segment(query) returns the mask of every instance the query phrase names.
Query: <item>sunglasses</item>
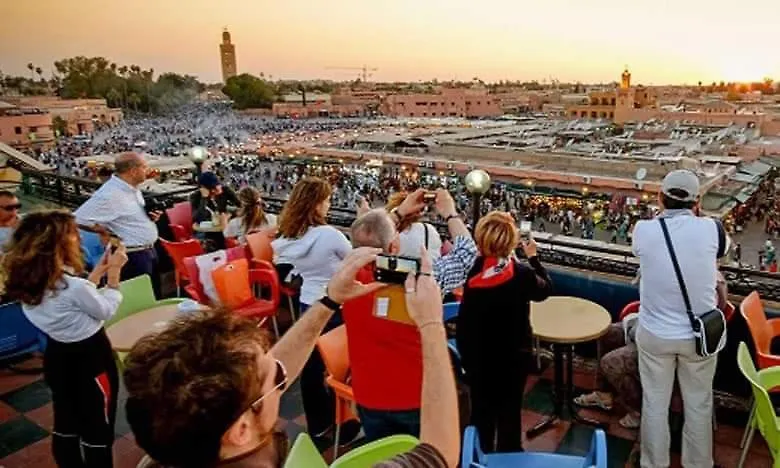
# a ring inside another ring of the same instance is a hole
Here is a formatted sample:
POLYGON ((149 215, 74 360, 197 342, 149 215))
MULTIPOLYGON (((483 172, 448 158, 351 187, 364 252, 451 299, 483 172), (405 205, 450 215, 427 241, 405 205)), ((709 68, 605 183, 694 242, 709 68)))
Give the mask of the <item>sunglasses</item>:
POLYGON ((274 382, 274 387, 251 403, 250 408, 253 412, 258 412, 260 403, 268 396, 277 390, 281 392, 286 389, 288 382, 287 371, 283 364, 279 360, 275 360, 276 368, 276 372, 274 382))
POLYGON ((17 203, 17 204, 8 205, 4 206, 0 206, 0 209, 2 209, 6 211, 11 211, 18 210, 22 208, 22 204, 21 203, 17 203))

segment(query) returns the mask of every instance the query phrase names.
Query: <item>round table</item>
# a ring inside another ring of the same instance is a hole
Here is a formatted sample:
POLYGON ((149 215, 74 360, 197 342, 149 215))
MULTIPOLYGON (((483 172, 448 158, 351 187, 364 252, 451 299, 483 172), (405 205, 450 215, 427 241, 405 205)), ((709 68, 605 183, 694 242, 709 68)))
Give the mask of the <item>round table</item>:
POLYGON ((554 414, 544 419, 526 433, 528 437, 534 437, 552 426, 563 416, 564 400, 573 419, 581 423, 602 426, 599 422, 580 417, 573 405, 574 390, 573 373, 573 350, 575 344, 596 340, 605 334, 611 322, 611 317, 608 311, 598 304, 581 298, 564 296, 553 296, 542 302, 531 303, 530 319, 534 337, 552 343, 554 355, 554 414), (566 357, 566 375, 564 380, 564 353, 566 357))
POLYGON ((130 351, 133 345, 145 335, 159 331, 165 328, 171 320, 175 318, 179 312, 178 305, 172 304, 155 307, 135 313, 109 326, 106 331, 111 343, 112 347, 115 351, 126 352, 130 351))

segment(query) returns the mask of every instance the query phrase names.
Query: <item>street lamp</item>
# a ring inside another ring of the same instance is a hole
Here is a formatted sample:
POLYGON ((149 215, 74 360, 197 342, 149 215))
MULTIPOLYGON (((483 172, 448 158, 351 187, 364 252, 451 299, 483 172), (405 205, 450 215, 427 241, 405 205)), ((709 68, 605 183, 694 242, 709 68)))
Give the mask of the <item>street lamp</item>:
POLYGON ((468 173, 465 178, 466 189, 472 194, 473 225, 476 229, 476 224, 481 215, 481 197, 489 190, 491 182, 489 174, 483 170, 479 169, 475 169, 468 173))
POLYGON ((207 158, 208 154, 207 150, 204 147, 196 146, 191 148, 189 156, 190 160, 194 163, 196 167, 195 176, 196 182, 200 176, 202 172, 202 167, 204 163, 207 158))

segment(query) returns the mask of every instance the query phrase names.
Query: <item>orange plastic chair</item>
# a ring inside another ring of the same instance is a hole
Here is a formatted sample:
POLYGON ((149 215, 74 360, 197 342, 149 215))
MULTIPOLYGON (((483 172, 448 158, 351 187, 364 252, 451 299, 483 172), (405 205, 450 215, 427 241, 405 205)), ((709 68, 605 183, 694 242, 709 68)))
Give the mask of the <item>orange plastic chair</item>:
POLYGON ((350 366, 346 326, 342 325, 319 337, 317 341, 317 348, 321 356, 327 372, 326 384, 333 389, 335 396, 335 420, 336 428, 334 446, 334 460, 338 455, 340 428, 342 423, 358 419, 352 408, 355 401, 352 387, 346 383, 350 366))
POLYGON ((266 234, 262 232, 257 232, 246 236, 246 242, 254 260, 263 260, 269 262, 273 262, 273 250, 271 246, 271 238, 266 234))
POLYGON ((167 253, 171 258, 175 269, 175 280, 177 288, 177 297, 181 295, 181 288, 191 281, 187 269, 184 264, 184 259, 188 257, 194 257, 204 253, 202 246, 198 240, 191 239, 181 242, 172 242, 161 239, 159 240, 167 253))
POLYGON ((764 308, 757 291, 753 291, 744 299, 740 305, 740 312, 746 321, 755 345, 758 368, 763 369, 774 366, 780 365, 780 356, 771 353, 771 347, 772 339, 780 335, 780 318, 768 320, 765 313, 764 308))
POLYGON ((176 241, 180 242, 191 239, 193 235, 192 207, 188 201, 174 204, 171 208, 165 210, 169 220, 169 224, 174 235, 176 241))

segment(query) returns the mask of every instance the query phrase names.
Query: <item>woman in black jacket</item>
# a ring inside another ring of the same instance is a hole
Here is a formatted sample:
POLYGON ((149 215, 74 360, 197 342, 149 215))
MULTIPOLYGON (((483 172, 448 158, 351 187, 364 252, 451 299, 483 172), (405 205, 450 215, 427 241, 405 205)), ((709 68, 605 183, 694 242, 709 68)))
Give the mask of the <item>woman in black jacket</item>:
POLYGON ((536 244, 531 238, 520 244, 528 259, 528 264, 522 263, 514 256, 514 249, 518 246, 519 236, 513 219, 507 212, 491 212, 479 221, 475 230, 475 238, 480 254, 469 274, 469 279, 465 286, 457 324, 457 343, 471 391, 471 423, 479 430, 483 452, 507 452, 522 451, 521 413, 524 389, 528 373, 532 365, 532 332, 530 322, 530 301, 542 301, 551 294, 551 280, 536 256, 536 244))

